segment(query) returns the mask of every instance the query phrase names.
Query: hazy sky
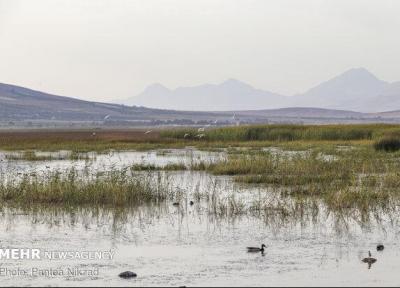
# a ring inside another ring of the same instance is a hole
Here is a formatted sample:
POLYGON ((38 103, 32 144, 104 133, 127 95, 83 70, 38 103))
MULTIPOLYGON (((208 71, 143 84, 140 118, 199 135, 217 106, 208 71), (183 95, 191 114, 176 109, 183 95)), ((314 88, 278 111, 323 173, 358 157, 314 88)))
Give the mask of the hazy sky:
POLYGON ((282 93, 294 93, 301 92, 350 68, 363 66, 384 80, 391 81, 400 80, 400 1, 396 0, 34 0, 0 0, 0 82, 16 84, 53 93, 101 101, 125 98, 136 95, 152 82, 159 82, 171 88, 201 84, 221 82, 227 78, 237 78, 256 87, 282 93))

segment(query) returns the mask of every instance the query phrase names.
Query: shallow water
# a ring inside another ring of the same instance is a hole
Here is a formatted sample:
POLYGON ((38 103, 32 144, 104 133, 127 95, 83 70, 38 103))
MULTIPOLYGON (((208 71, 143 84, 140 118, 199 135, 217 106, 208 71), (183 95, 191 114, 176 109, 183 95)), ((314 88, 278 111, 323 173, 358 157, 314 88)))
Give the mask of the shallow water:
MULTIPOLYGON (((263 201, 277 201, 272 190, 255 186, 237 186, 227 177, 214 177, 202 172, 167 172, 171 186, 181 190, 183 194, 179 207, 172 206, 173 198, 160 206, 144 206, 121 211, 117 210, 86 208, 68 210, 59 208, 30 207, 31 209, 20 209, 2 208, 0 215, 0 248, 34 248, 51 251, 115 251, 114 259, 110 260, 1 260, 0 268, 29 270, 35 267, 42 269, 59 268, 64 271, 69 268, 88 269, 98 269, 99 274, 94 277, 70 277, 62 275, 57 277, 0 275, 1 285, 51 286, 101 286, 105 285, 122 286, 211 286, 288 286, 334 286, 339 285, 392 286, 400 284, 397 272, 400 266, 398 211, 370 218, 365 224, 353 215, 332 215, 321 205, 316 215, 299 214, 295 217, 285 217, 276 212, 273 216, 250 214, 236 216, 213 214, 209 201, 204 197, 191 206, 187 203, 198 195, 206 195, 212 190, 222 201, 233 196, 247 204, 263 195, 263 201), (246 253, 246 246, 260 246, 263 242, 268 246, 265 255, 246 253), (139 276, 131 281, 117 278, 119 273, 128 270, 135 271, 139 276), (360 261, 367 255, 369 249, 378 261, 370 268, 360 261), (384 252, 376 252, 375 248, 377 243, 385 243, 384 252)), ((1 161, 2 173, 9 171, 43 171, 74 166, 80 169, 88 166, 95 170, 123 167, 136 163, 147 163, 161 165, 169 163, 189 163, 199 159, 212 161, 224 156, 223 154, 202 152, 191 150, 173 150, 166 154, 158 152, 127 152, 110 155, 98 155, 94 161, 53 161, 29 163, 25 161, 1 161)))
MULTIPOLYGON (((210 162, 217 161, 225 157, 225 153, 207 152, 197 150, 190 148, 185 149, 175 149, 152 151, 144 151, 146 152, 136 151, 112 152, 106 154, 88 153, 88 160, 57 160, 37 161, 15 160, 6 160, 6 154, 14 154, 17 152, 0 152, 0 175, 6 177, 10 174, 13 178, 17 174, 27 174, 34 173, 39 174, 46 173, 50 171, 64 171, 73 168, 77 170, 87 170, 95 173, 105 171, 109 171, 113 169, 119 169, 131 166, 134 164, 150 164, 158 166, 164 166, 168 164, 183 164, 187 166, 201 162, 210 162)), ((56 158, 68 156, 68 151, 52 152, 46 152, 40 151, 35 153, 38 156, 52 156, 56 158)))

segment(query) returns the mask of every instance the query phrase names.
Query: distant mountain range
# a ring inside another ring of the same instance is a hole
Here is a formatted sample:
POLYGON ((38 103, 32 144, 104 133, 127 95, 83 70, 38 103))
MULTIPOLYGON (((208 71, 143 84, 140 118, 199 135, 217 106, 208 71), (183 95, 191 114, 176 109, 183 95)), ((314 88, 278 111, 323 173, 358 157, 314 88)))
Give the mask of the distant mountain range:
POLYGON ((208 85, 170 90, 158 84, 150 86, 140 95, 134 98, 135 106, 85 101, 74 98, 58 96, 13 85, 0 84, 0 126, 25 125, 49 126, 59 123, 63 125, 81 125, 110 126, 128 125, 132 126, 155 125, 205 125, 209 126, 263 123, 361 123, 381 122, 400 123, 400 82, 388 83, 380 80, 365 69, 352 69, 337 77, 321 84, 303 94, 288 97, 257 89, 234 79, 228 80, 219 85, 208 85), (172 110, 179 107, 188 111, 172 110), (388 111, 379 113, 369 111, 388 111), (140 107, 148 106, 157 108, 140 107))
POLYGON ((381 80, 364 68, 352 69, 309 90, 302 94, 290 96, 286 96, 254 88, 247 84, 234 79, 230 79, 220 84, 208 84, 192 87, 184 87, 171 90, 159 84, 150 85, 141 94, 121 102, 125 104, 166 109, 203 111, 253 110, 282 108, 289 107, 308 107, 332 109, 349 110, 360 112, 379 112, 391 110, 400 110, 400 82, 390 83, 381 80))
POLYGON ((256 89, 249 85, 234 79, 230 79, 218 85, 212 84, 207 84, 194 87, 184 87, 171 90, 159 84, 154 84, 146 88, 144 92, 137 96, 125 102, 125 104, 157 108, 182 110, 197 111, 212 111, 245 110, 270 109, 284 107, 287 97, 267 91, 256 89))

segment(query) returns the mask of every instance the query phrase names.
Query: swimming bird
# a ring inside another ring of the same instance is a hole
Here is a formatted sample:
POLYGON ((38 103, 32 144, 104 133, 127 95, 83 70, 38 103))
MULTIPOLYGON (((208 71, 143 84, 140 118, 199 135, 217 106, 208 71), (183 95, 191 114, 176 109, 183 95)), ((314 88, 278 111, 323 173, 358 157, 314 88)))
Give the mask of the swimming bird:
POLYGON ((175 206, 177 206, 181 205, 177 202, 176 202, 171 205, 175 206))
POLYGON ((121 273, 120 272, 119 277, 122 278, 127 279, 132 278, 136 278, 137 276, 137 274, 133 272, 129 271, 126 271, 121 273))
POLYGON ((152 130, 149 130, 144 133, 147 134, 148 134, 152 132, 152 130))
POLYGON ((264 253, 265 249, 263 249, 267 247, 264 243, 263 245, 262 243, 261 248, 255 247, 247 247, 247 252, 250 253, 257 253, 259 252, 264 253))
POLYGON ((194 201, 190 201, 189 203, 191 207, 192 206, 194 205, 194 201))
POLYGON ((111 115, 107 115, 104 117, 104 121, 105 121, 110 118, 111 115))
POLYGON ((370 269, 372 265, 373 264, 378 261, 377 260, 377 259, 370 257, 372 256, 370 251, 368 252, 369 256, 369 257, 363 259, 362 262, 367 263, 368 265, 368 269, 370 269))
POLYGON ((384 249, 384 245, 383 244, 379 244, 378 246, 377 244, 377 251, 383 251, 384 249))

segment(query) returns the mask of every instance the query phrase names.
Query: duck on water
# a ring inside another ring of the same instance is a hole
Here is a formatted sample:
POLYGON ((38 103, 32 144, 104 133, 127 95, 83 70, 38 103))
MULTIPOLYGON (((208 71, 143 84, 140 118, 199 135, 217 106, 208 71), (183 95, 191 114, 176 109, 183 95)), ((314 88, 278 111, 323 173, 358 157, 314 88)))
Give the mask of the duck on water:
POLYGON ((260 253, 258 252, 264 253, 266 247, 267 247, 264 243, 263 245, 262 243, 261 248, 255 247, 247 247, 247 252, 250 253, 260 253))
POLYGON ((121 278, 126 279, 136 278, 137 276, 137 274, 133 272, 129 271, 126 271, 119 274, 120 279, 121 278))
POLYGON ((371 252, 369 250, 368 255, 369 253, 369 257, 363 259, 362 262, 367 263, 368 265, 368 269, 370 269, 372 265, 373 264, 378 261, 376 260, 378 259, 372 258, 371 252))

